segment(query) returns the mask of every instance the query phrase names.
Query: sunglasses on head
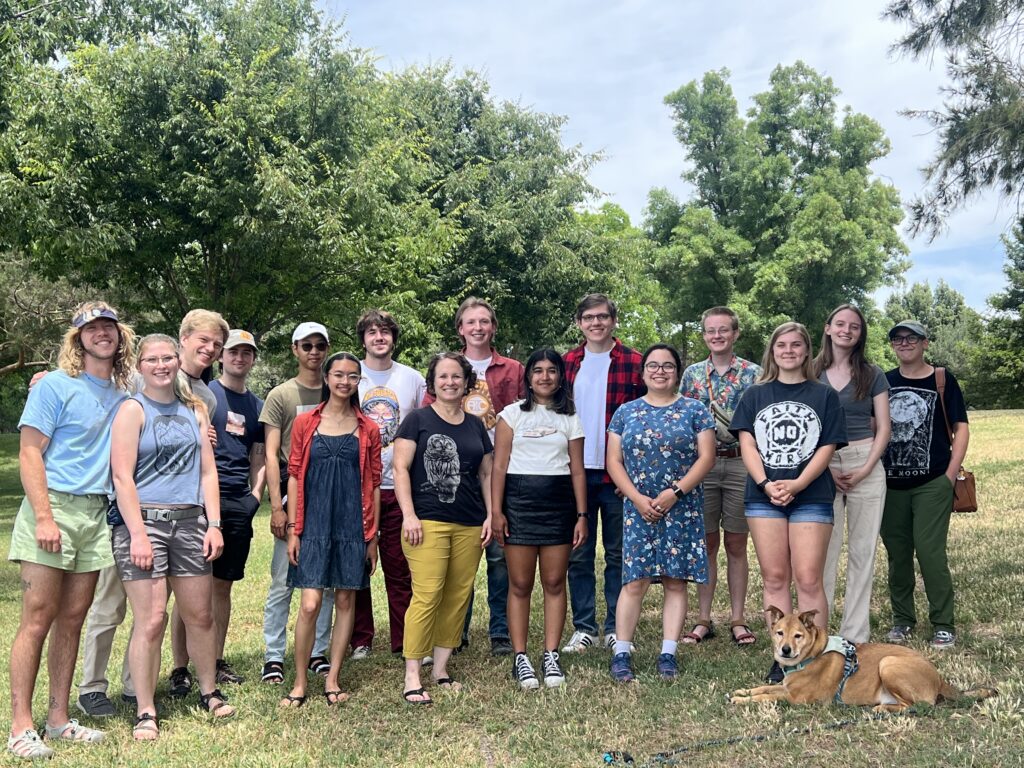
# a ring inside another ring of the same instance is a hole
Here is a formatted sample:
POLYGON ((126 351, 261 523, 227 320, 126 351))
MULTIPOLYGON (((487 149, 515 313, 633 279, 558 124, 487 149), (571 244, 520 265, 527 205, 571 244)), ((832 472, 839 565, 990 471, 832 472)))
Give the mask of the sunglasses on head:
POLYGON ((329 345, 325 342, 301 342, 298 346, 302 351, 307 353, 312 351, 314 348, 318 351, 326 351, 329 345))

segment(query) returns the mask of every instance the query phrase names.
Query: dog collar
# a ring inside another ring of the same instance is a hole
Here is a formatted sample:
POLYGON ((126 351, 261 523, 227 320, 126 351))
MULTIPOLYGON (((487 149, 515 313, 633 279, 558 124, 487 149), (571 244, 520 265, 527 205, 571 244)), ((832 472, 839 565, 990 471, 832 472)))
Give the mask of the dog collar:
MULTIPOLYGON (((842 692, 848 679, 856 672, 859 667, 855 646, 840 636, 829 636, 826 646, 822 654, 834 652, 843 654, 844 658, 843 676, 840 682, 834 698, 835 703, 842 703, 842 692)), ((812 663, 815 658, 805 660, 794 666, 784 668, 785 676, 801 670, 812 663)))

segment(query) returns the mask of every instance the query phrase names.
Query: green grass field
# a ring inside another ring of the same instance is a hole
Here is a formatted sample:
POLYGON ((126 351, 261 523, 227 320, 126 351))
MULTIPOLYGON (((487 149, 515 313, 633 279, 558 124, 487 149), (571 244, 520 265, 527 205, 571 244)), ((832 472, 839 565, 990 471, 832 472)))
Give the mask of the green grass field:
MULTIPOLYGON (((639 684, 616 686, 607 675, 608 652, 593 650, 578 658, 564 657, 569 683, 564 689, 523 694, 509 681, 509 662, 487 656, 486 610, 476 611, 471 649, 455 659, 449 670, 466 685, 461 693, 434 692, 435 706, 415 709, 401 701, 402 664, 387 651, 387 612, 381 575, 373 578, 378 641, 374 656, 345 666, 341 684, 355 695, 347 705, 330 710, 318 694, 302 709, 282 713, 276 706, 283 689, 256 683, 262 662, 262 607, 266 593, 271 546, 266 514, 260 516, 247 578, 237 587, 228 656, 249 681, 230 692, 240 715, 225 723, 211 723, 194 698, 173 704, 158 691, 163 731, 158 743, 133 744, 127 710, 108 723, 108 742, 96 747, 59 747, 53 765, 84 766, 331 766, 600 766, 607 750, 629 751, 638 764, 667 764, 648 760, 656 753, 706 741, 747 737, 678 756, 678 765, 696 760, 725 766, 834 765, 960 765, 999 766, 1024 764, 1024 485, 1024 411, 973 413, 968 465, 978 475, 981 512, 955 516, 951 527, 950 556, 957 593, 958 646, 945 654, 929 650, 921 639, 914 642, 956 686, 995 685, 1001 695, 980 704, 962 703, 923 708, 917 715, 874 720, 868 712, 842 707, 728 706, 726 692, 758 682, 770 662, 762 621, 752 621, 759 642, 750 650, 738 650, 723 636, 696 647, 681 646, 682 676, 673 685, 659 681, 652 671, 660 640, 660 589, 651 589, 637 637, 639 684), (858 722, 838 728, 828 726, 851 718, 858 722)), ((0 543, 6 551, 20 495, 15 435, 0 435, 0 543)), ((17 568, 9 563, 0 570, 0 624, 6 653, 18 622, 17 568)), ((879 548, 872 619, 874 636, 882 635, 889 625, 884 549, 879 548)), ((751 547, 752 576, 747 615, 759 616, 760 584, 751 547)), ((42 675, 35 699, 38 723, 45 712, 45 679, 42 675)), ((715 608, 716 623, 728 622, 723 584, 715 608)), ((539 648, 539 599, 536 595, 531 649, 539 648)), ((126 631, 119 635, 112 669, 119 667, 126 631)), ((0 676, 0 699, 9 702, 7 674, 0 676)), ((928 616, 923 594, 919 591, 918 616, 928 616)), ((170 668, 169 648, 164 656, 164 677, 170 668)), ((319 694, 322 684, 312 683, 311 693, 319 694)), ((482 566, 477 588, 485 589, 482 566)), ((6 755, 0 764, 15 764, 6 755)))

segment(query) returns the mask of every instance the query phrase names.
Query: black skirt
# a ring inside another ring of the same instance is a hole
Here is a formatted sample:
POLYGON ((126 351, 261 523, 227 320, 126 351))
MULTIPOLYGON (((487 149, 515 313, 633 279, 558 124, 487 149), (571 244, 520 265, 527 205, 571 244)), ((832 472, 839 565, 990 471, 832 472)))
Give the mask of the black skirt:
POLYGON ((570 475, 526 475, 508 474, 506 478, 503 510, 508 522, 509 536, 506 540, 508 544, 528 546, 547 546, 571 544, 576 520, 575 499, 570 475))

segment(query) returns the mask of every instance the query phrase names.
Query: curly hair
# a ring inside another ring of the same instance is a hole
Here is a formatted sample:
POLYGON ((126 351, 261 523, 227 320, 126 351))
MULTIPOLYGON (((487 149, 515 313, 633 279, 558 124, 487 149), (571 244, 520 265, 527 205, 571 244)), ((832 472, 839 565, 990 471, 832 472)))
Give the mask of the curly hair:
MULTIPOLYGON (((113 378, 116 386, 120 389, 128 389, 130 380, 135 368, 135 333, 131 327, 117 320, 119 339, 113 362, 113 378)), ((81 328, 72 326, 65 332, 58 358, 58 367, 68 375, 77 378, 84 370, 84 348, 81 341, 81 328)), ((93 310, 108 310, 117 315, 117 311, 106 302, 98 301, 90 301, 80 304, 74 311, 71 317, 77 317, 81 314, 93 310)))

